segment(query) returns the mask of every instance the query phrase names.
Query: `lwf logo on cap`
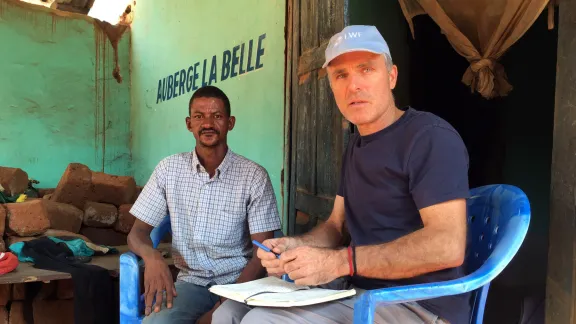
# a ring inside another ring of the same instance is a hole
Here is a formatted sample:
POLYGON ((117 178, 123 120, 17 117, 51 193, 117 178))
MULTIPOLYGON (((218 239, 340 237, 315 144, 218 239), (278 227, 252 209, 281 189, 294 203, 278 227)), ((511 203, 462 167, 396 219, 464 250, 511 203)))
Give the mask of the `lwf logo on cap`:
POLYGON ((341 32, 334 35, 330 40, 325 52, 325 62, 322 68, 325 68, 333 59, 342 54, 357 51, 366 51, 378 54, 386 53, 386 54, 390 55, 390 51, 386 42, 375 26, 368 26, 356 25, 354 26, 346 26, 341 32))
POLYGON ((344 39, 355 38, 361 37, 362 35, 362 33, 360 32, 349 32, 351 33, 347 33, 344 35, 344 39))

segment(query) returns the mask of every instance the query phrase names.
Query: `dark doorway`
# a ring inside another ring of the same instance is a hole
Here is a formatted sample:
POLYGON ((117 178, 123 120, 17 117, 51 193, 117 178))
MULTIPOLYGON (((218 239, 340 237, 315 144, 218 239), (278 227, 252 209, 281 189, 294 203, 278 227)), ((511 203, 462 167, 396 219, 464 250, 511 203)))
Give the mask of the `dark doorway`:
MULTIPOLYGON (((521 249, 512 262, 494 282, 488 302, 486 322, 491 323, 520 323, 521 311, 524 304, 542 305, 545 297, 550 199, 550 185, 556 69, 557 29, 547 30, 547 12, 544 12, 528 31, 500 60, 514 89, 507 97, 487 100, 476 94, 461 82, 461 78, 468 65, 466 60, 455 52, 438 27, 428 16, 420 16, 415 19, 415 39, 408 41, 410 52, 410 104, 420 109, 433 112, 450 122, 460 133, 468 148, 470 156, 470 187, 496 183, 505 183, 515 185, 524 190, 530 199, 532 210, 532 219, 528 235, 521 249), (496 310, 505 310, 499 316, 495 315, 496 310)), ((524 310, 525 318, 531 310, 524 310)))

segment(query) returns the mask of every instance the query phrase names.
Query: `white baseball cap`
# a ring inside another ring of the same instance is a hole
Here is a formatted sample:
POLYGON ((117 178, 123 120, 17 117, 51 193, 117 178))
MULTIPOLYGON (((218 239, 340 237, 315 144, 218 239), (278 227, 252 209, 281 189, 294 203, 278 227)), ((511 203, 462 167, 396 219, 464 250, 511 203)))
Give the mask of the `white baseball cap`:
POLYGON ((340 55, 351 52, 360 51, 365 51, 377 54, 387 54, 391 57, 389 48, 383 37, 375 26, 353 25, 346 27, 340 32, 331 37, 331 38, 325 52, 325 62, 321 68, 324 68, 335 58, 340 55))

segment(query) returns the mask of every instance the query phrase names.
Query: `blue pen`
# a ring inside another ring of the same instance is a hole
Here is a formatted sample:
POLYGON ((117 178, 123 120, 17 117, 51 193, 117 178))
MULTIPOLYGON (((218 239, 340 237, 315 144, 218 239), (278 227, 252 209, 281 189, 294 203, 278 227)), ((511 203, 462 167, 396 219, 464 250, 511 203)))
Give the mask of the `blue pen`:
MULTIPOLYGON (((277 258, 280 258, 280 255, 275 253, 272 251, 267 247, 259 242, 255 240, 253 240, 252 243, 262 249, 267 252, 270 252, 276 255, 277 258)), ((282 279, 289 282, 294 282, 287 276, 289 275, 285 274, 283 276, 282 274, 282 279)))

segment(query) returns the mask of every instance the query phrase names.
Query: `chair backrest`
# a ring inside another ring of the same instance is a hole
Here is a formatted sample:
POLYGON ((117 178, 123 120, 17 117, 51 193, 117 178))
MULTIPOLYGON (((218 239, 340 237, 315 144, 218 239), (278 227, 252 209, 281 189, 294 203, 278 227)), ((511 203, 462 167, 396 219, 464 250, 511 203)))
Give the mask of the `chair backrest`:
MULTIPOLYGON (((529 201, 524 192, 515 186, 498 184, 500 185, 489 185, 471 189, 471 197, 467 200, 468 226, 467 248, 465 265, 468 274, 478 270, 482 265, 489 264, 494 271, 499 272, 505 267, 517 250, 506 253, 501 253, 512 246, 518 249, 524 239, 530 219, 530 208, 529 201), (508 246, 502 246, 495 252, 496 247, 501 243, 508 246), (501 241, 506 236, 506 242, 501 241)), ((482 323, 483 315, 489 284, 473 291, 471 295, 472 315, 471 323, 482 323)))
POLYGON ((153 245, 154 249, 158 246, 161 241, 166 235, 168 233, 172 234, 170 219, 169 215, 167 215, 162 221, 159 226, 155 227, 152 231, 150 235, 153 245))

